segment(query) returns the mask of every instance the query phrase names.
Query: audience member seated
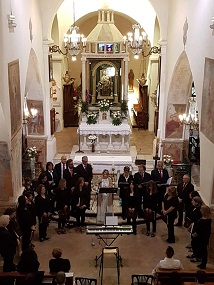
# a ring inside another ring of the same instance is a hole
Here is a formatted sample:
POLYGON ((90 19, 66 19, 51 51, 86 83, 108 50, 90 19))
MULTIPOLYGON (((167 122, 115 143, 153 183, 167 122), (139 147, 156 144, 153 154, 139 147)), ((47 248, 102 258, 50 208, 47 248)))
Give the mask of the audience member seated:
POLYGON ((181 275, 176 271, 170 273, 170 278, 168 283, 166 284, 171 285, 173 285, 171 284, 176 285, 181 285, 183 284, 181 275))
POLYGON ((200 285, 205 284, 206 280, 206 272, 201 270, 198 270, 196 274, 197 284, 200 285))
POLYGON ((16 238, 7 228, 7 227, 9 224, 10 218, 9 220, 9 215, 2 215, 0 218, 0 254, 4 260, 3 269, 4 272, 10 272, 15 270, 15 265, 13 262, 14 256, 16 252, 16 247, 18 243, 16 238))
POLYGON ((55 280, 55 284, 58 285, 64 285, 66 281, 66 276, 64 272, 61 271, 57 273, 55 280))
POLYGON ((27 248, 27 249, 23 251, 19 262, 17 266, 17 271, 20 273, 25 273, 27 274, 25 279, 23 280, 18 280, 16 281, 16 285, 36 285, 40 284, 38 278, 39 278, 38 271, 40 265, 36 252, 31 248, 27 248))
POLYGON ((183 266, 180 261, 173 258, 174 254, 174 249, 170 246, 168 246, 166 250, 166 258, 165 256, 164 260, 160 260, 159 262, 153 270, 152 273, 152 275, 155 275, 157 269, 183 269, 183 266))
POLYGON ((49 268, 51 273, 56 273, 60 271, 66 272, 70 272, 69 271, 71 267, 70 262, 68 259, 65 259, 61 258, 62 254, 62 250, 59 248, 54 248, 52 252, 52 256, 55 258, 49 261, 49 268))

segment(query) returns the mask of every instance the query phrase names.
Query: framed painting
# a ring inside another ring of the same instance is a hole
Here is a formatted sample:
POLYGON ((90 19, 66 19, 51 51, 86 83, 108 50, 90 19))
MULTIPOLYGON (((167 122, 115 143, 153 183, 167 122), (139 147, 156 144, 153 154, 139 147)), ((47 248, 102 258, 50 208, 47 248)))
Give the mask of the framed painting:
POLYGON ((9 90, 10 106, 11 126, 11 137, 13 138, 18 131, 21 127, 22 123, 21 104, 20 80, 19 67, 19 60, 17 60, 12 62, 8 63, 8 80, 9 90))

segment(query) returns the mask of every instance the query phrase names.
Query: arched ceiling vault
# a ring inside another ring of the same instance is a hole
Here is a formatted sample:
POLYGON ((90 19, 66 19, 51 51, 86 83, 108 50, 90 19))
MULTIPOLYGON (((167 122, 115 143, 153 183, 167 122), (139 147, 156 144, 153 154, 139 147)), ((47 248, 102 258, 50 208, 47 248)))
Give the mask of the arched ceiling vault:
MULTIPOLYGON (((160 1, 152 0, 134 0, 127 2, 125 6, 123 0, 116 0, 118 1, 110 0, 106 1, 100 0, 75 0, 75 20, 82 18, 87 19, 84 17, 90 17, 90 13, 94 12, 102 7, 103 2, 108 2, 111 9, 115 10, 117 12, 127 15, 127 18, 131 18, 140 23, 147 33, 151 41, 153 39, 154 27, 155 19, 157 15, 160 27, 160 39, 166 39, 167 28, 168 14, 168 0, 158 0, 160 1), (87 4, 90 2, 90 5, 87 4)), ((60 27, 60 29, 64 29, 64 33, 72 23, 73 15, 73 1, 69 0, 48 0, 46 1, 40 0, 40 6, 42 18, 43 34, 43 39, 51 39, 51 33, 52 25, 55 15, 58 14, 59 19, 59 14, 63 15, 63 27, 60 27)))

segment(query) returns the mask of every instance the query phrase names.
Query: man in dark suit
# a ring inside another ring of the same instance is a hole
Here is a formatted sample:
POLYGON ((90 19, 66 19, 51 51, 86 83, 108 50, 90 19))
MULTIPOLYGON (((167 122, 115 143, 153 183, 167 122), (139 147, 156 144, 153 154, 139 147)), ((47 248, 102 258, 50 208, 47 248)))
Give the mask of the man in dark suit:
POLYGON ((183 222, 183 213, 185 210, 185 217, 187 217, 190 211, 191 207, 191 201, 190 196, 189 198, 190 193, 194 191, 194 187, 192 183, 190 181, 190 177, 188 174, 184 174, 186 175, 183 175, 183 182, 179 183, 177 187, 178 197, 179 202, 178 209, 178 224, 177 222, 176 226, 182 226, 183 222))
POLYGON ((59 183, 60 179, 63 179, 63 171, 67 168, 66 161, 67 163, 67 159, 66 156, 62 156, 61 158, 61 162, 57 163, 54 168, 54 172, 55 171, 58 178, 57 184, 59 183))
POLYGON ((137 190, 138 202, 137 208, 138 216, 141 217, 143 216, 143 213, 141 208, 142 200, 143 193, 146 188, 146 183, 150 181, 151 179, 151 175, 147 172, 146 171, 146 166, 142 164, 138 166, 138 172, 134 174, 134 184, 136 185, 138 192, 137 190))
POLYGON ((66 181, 66 188, 72 191, 74 189, 77 179, 77 175, 76 170, 73 164, 73 160, 72 159, 68 159, 67 163, 67 167, 63 172, 63 177, 66 181))
POLYGON ((77 166, 76 168, 77 178, 82 177, 84 178, 85 182, 86 189, 87 195, 87 208, 90 209, 90 201, 91 187, 91 183, 93 176, 92 168, 91 164, 88 163, 88 158, 87 156, 83 156, 82 159, 82 163, 77 166))
POLYGON ((122 217, 124 221, 126 218, 126 202, 125 200, 127 192, 128 191, 130 182, 134 180, 132 175, 130 173, 130 168, 127 166, 125 166, 124 169, 124 173, 119 176, 118 182, 118 186, 120 189, 120 193, 119 197, 121 198, 122 206, 122 217), (126 183, 128 184, 125 184, 126 183))
POLYGON ((162 161, 158 161, 156 169, 152 170, 151 175, 151 179, 156 182, 158 191, 158 207, 157 212, 160 213, 161 213, 162 206, 162 202, 165 194, 166 192, 166 185, 160 185, 162 184, 166 184, 168 179, 169 179, 169 175, 167 170, 165 169, 163 169, 163 163, 162 161))

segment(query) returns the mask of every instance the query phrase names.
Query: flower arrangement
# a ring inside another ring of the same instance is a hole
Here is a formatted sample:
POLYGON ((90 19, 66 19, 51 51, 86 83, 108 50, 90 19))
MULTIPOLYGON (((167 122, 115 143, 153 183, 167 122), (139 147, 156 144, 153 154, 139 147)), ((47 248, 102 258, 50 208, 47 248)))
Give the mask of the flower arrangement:
POLYGON ((114 126, 118 126, 122 124, 122 120, 121 113, 120 111, 115 111, 117 112, 112 112, 111 116, 112 118, 112 123, 114 126))
POLYGON ((97 137, 98 136, 92 134, 88 136, 88 139, 92 142, 90 143, 94 143, 96 141, 97 137))
POLYGON ((97 122, 98 114, 95 112, 89 112, 87 115, 87 119, 86 123, 90 125, 91 124, 96 124, 97 122))
POLYGON ((110 104, 109 100, 103 99, 105 100, 100 101, 99 104, 99 109, 101 112, 106 111, 108 111, 110 108, 110 104))
POLYGON ((173 161, 171 155, 164 155, 163 158, 164 165, 167 166, 171 165, 173 161))
POLYGON ((31 158, 29 159, 34 158, 35 158, 37 153, 37 150, 35 146, 33 147, 26 148, 28 149, 26 150, 28 158, 31 158))

